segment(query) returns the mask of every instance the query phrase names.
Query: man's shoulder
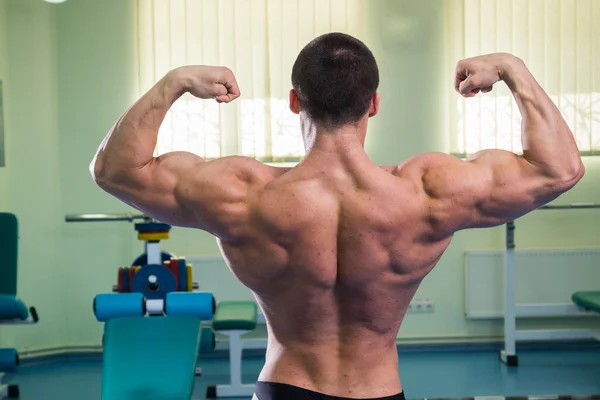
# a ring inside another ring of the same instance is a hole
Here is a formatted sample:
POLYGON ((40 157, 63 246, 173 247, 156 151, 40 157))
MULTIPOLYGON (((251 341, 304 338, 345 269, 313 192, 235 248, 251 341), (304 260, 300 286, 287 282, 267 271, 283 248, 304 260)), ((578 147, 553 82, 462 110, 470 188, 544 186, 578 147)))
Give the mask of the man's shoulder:
POLYGON ((287 167, 281 167, 269 165, 252 157, 234 155, 222 157, 209 161, 207 167, 210 165, 228 170, 232 172, 240 178, 246 180, 261 182, 267 182, 276 178, 288 172, 291 168, 287 167))
POLYGON ((381 168, 389 173, 398 177, 406 177, 408 178, 423 174, 428 169, 434 167, 442 167, 450 163, 454 162, 459 159, 457 157, 442 152, 428 152, 415 155, 408 158, 399 164, 391 166, 382 166, 381 168))

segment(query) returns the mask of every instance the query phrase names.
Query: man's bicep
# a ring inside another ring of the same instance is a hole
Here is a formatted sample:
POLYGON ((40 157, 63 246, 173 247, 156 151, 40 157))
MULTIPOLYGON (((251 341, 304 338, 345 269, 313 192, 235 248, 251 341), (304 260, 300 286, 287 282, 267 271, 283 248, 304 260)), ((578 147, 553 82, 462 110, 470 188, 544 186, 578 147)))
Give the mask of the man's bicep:
POLYGON ((123 173, 120 178, 111 180, 111 188, 104 188, 116 197, 148 215, 163 222, 179 226, 187 226, 193 222, 189 217, 189 212, 184 204, 177 198, 176 191, 181 180, 192 174, 205 163, 203 159, 191 153, 185 152, 170 152, 155 158, 149 163, 137 169, 123 173))
POLYGON ((424 168, 423 179, 423 186, 432 205, 431 211, 438 214, 433 219, 449 234, 462 229, 497 226, 531 211, 552 199, 544 185, 544 179, 535 168, 520 156, 507 151, 497 150, 486 150, 478 153, 466 161, 450 156, 441 157, 424 168))
POLYGON ((546 202, 551 200, 544 190, 544 179, 535 166, 531 164, 521 156, 504 150, 486 150, 475 155, 465 163, 480 171, 482 181, 481 188, 478 188, 479 181, 475 180, 465 182, 471 189, 473 193, 473 199, 472 203, 474 219, 466 222, 466 228, 473 227, 488 227, 503 224, 519 217, 537 208, 546 202))
POLYGON ((184 152, 172 152, 156 158, 149 164, 124 176, 119 187, 111 187, 109 191, 118 198, 157 220, 176 226, 202 229, 222 239, 234 240, 244 235, 247 230, 249 186, 252 180, 248 178, 247 162, 239 157, 226 157, 207 162, 192 154, 184 152))

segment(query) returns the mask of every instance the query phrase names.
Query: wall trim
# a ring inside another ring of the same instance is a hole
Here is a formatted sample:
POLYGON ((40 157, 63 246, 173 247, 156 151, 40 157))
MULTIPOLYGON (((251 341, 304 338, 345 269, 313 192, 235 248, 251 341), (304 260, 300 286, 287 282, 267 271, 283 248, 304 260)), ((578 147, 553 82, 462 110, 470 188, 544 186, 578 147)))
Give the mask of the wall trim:
MULTIPOLYGON (((406 354, 442 352, 481 352, 498 351, 502 349, 503 343, 503 337, 489 337, 472 339, 458 338, 451 340, 447 338, 422 340, 397 340, 397 347, 399 355, 406 354)), ((98 345, 87 345, 71 346, 61 345, 36 348, 28 348, 19 350, 19 355, 21 362, 21 366, 26 366, 51 363, 87 360, 102 360, 102 347, 98 345)), ((531 350, 544 350, 548 351, 567 350, 600 350, 600 341, 588 340, 576 341, 523 342, 518 344, 518 349, 522 351, 531 350)), ((265 357, 266 339, 246 339, 244 343, 244 357, 265 357)), ((198 359, 219 358, 228 358, 228 340, 220 340, 213 352, 200 354, 198 359)))

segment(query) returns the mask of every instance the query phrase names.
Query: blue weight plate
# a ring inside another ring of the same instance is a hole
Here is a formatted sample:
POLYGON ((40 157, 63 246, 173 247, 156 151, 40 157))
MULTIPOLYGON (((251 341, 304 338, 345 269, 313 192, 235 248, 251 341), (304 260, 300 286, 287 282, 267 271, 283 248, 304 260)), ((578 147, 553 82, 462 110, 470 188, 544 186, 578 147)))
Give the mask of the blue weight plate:
POLYGON ((170 231, 171 227, 170 225, 163 223, 149 222, 151 223, 145 222, 141 222, 143 223, 136 223, 135 226, 135 230, 141 233, 146 232, 155 232, 170 231))
POLYGON ((134 276, 131 283, 131 288, 133 292, 142 293, 146 299, 165 299, 167 293, 175 292, 177 289, 177 283, 175 277, 171 271, 162 265, 150 264, 142 267, 134 276), (152 284, 150 280, 151 275, 156 278, 156 283, 152 284))
MULTIPOLYGON (((130 265, 135 266, 143 266, 147 264, 148 263, 147 258, 147 254, 143 253, 135 259, 133 263, 130 265)), ((171 258, 176 257, 172 254, 167 252, 161 252, 162 263, 163 262, 171 260, 171 258)))

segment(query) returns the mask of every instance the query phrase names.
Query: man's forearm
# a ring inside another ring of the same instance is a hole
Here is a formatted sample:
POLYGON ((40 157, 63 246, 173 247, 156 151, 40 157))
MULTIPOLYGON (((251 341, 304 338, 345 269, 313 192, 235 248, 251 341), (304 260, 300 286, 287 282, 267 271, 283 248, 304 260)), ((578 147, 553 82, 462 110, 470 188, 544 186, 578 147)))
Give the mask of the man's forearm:
POLYGON ((521 60, 510 57, 501 69, 502 78, 511 90, 522 116, 522 141, 524 158, 549 177, 568 181, 580 178, 583 172, 583 168, 578 148, 571 131, 557 107, 537 82, 521 60))
POLYGON ((158 82, 131 107, 119 120, 103 140, 91 165, 91 170, 96 180, 102 179, 102 175, 120 174, 124 171, 140 168, 153 160, 159 129, 167 113, 173 104, 186 90, 186 82, 176 70, 170 72, 158 82))

